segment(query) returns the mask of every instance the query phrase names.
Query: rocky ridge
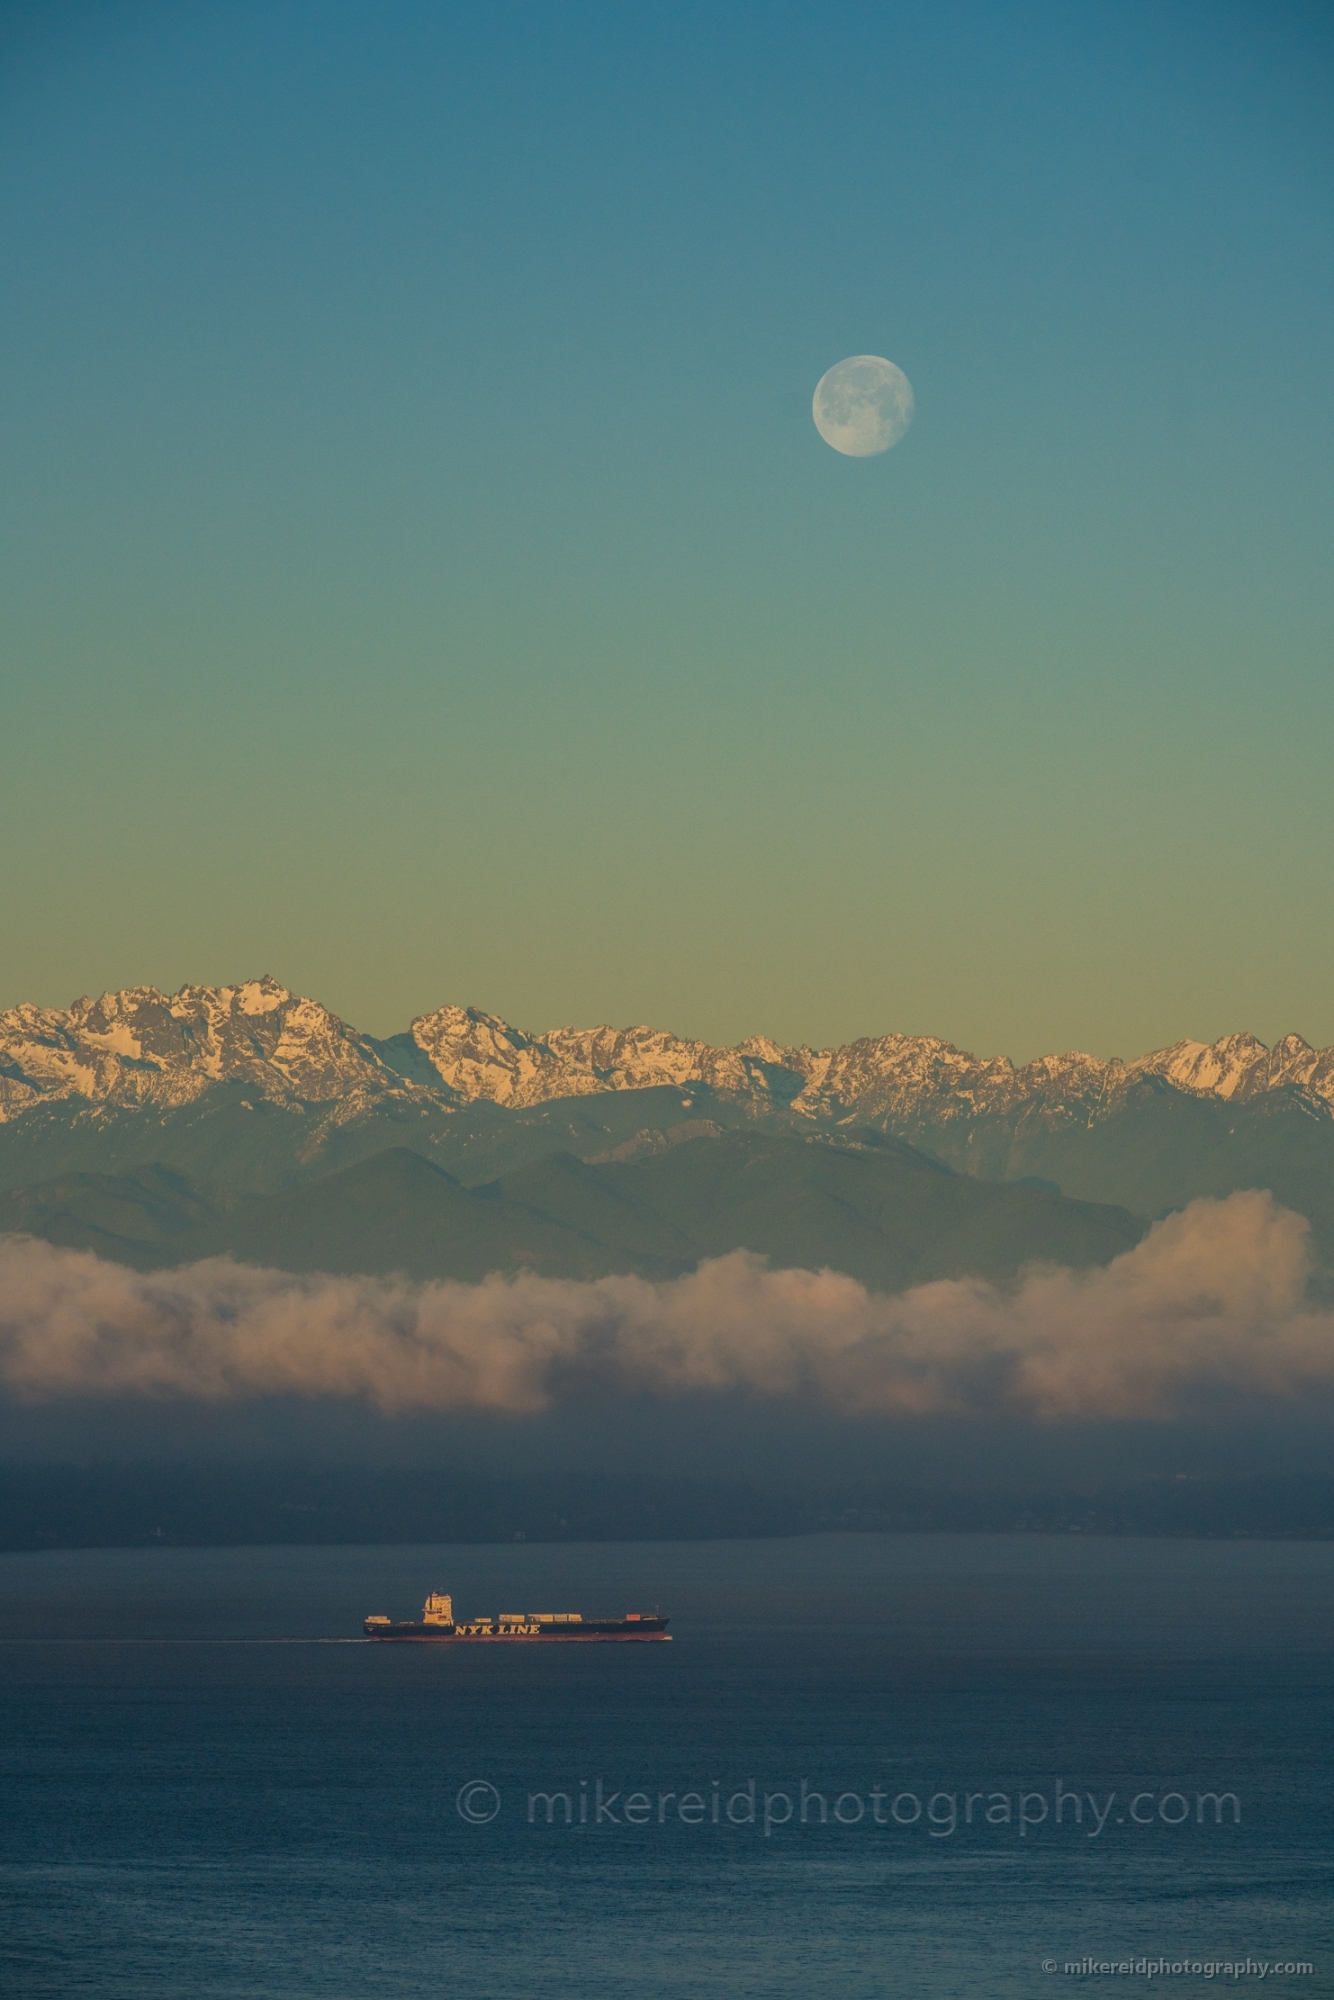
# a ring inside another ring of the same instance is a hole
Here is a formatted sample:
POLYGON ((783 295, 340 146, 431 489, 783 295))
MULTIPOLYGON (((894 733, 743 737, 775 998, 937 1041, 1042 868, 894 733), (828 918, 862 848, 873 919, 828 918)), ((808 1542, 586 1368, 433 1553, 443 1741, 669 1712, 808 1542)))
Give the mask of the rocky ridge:
POLYGON ((531 1035, 479 1010, 448 1006, 412 1022, 411 1038, 438 1077, 463 1101, 482 1099, 516 1108, 605 1090, 705 1086, 729 1095, 754 1095, 815 1119, 902 1120, 1009 1113, 1027 1106, 1063 1106, 1088 1118, 1111 1112, 1138 1081, 1156 1076, 1186 1094, 1232 1101, 1291 1085, 1334 1107, 1334 1048, 1316 1050, 1299 1035, 1289 1034, 1270 1049, 1252 1034, 1233 1034, 1210 1044, 1186 1040, 1128 1062, 1075 1052, 1042 1057, 1017 1068, 1007 1057, 979 1058, 941 1039, 890 1034, 823 1051, 753 1036, 731 1048, 720 1048, 648 1027, 579 1029, 567 1027, 531 1035))
POLYGON ((1317 1050, 1293 1033, 1269 1048, 1251 1034, 1233 1034, 1210 1044, 1186 1040, 1128 1062, 1073 1052, 1014 1066, 1006 1057, 979 1058, 937 1038, 888 1034, 821 1051, 755 1037, 723 1049, 648 1027, 559 1028, 532 1035, 480 1010, 448 1005, 416 1019, 407 1033, 383 1042, 359 1033, 326 1008, 267 977, 227 987, 187 986, 171 997, 149 986, 78 1000, 66 1011, 22 1005, 0 1016, 0 1123, 41 1105, 151 1107, 163 1110, 188 1104, 223 1084, 240 1084, 267 1102, 324 1105, 339 1121, 382 1099, 432 1103, 445 1110, 481 1101, 515 1110, 597 1093, 663 1087, 714 1091, 760 1114, 782 1113, 802 1122, 876 1124, 902 1131, 998 1117, 1091 1122, 1112 1114, 1136 1085, 1154 1078, 1197 1098, 1241 1103, 1278 1088, 1295 1088, 1322 1116, 1334 1116, 1334 1049, 1317 1050))
POLYGON ((9 1120, 36 1106, 61 1102, 169 1109, 191 1102, 222 1083, 242 1083, 263 1099, 325 1103, 401 1089, 404 1082, 378 1055, 372 1043, 318 1003, 299 996, 267 977, 231 987, 186 987, 170 997, 149 986, 78 1000, 66 1011, 22 1005, 0 1016, 0 1120, 9 1120))

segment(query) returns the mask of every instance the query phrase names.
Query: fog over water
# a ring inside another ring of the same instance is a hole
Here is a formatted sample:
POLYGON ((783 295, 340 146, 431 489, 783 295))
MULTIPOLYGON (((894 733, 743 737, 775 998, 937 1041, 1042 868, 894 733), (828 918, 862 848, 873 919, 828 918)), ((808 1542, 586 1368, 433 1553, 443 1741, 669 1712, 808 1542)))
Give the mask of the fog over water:
POLYGON ((935 1282, 889 1298, 837 1273, 775 1270, 741 1251, 664 1284, 621 1276, 585 1283, 524 1276, 472 1285, 287 1274, 217 1261, 146 1275, 25 1238, 0 1239, 0 1448, 15 1457, 195 1449, 439 1460, 497 1468, 574 1462, 623 1469, 888 1473, 954 1483, 1014 1475, 1323 1469, 1320 1416, 1334 1394, 1334 1311, 1312 1293, 1306 1222, 1260 1193, 1192 1203, 1102 1270, 1033 1269, 1008 1288, 971 1280, 935 1282))

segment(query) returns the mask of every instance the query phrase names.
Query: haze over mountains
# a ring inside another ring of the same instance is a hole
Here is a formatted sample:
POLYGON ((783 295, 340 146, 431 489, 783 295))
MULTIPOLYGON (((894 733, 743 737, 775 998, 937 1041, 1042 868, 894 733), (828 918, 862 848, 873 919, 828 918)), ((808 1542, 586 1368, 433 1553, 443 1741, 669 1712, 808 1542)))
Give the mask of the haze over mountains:
POLYGON ((1112 1063, 1073 1053, 1016 1066, 899 1034, 820 1051, 753 1038, 728 1050, 645 1027, 525 1033, 481 1011, 445 1006, 385 1040, 362 1034, 315 1001, 265 979, 167 996, 149 987, 0 1016, 0 1258, 6 1265, 7 1473, 0 1538, 22 1546, 74 1541, 791 1532, 796 1525, 1121 1525, 1152 1532, 1330 1532, 1327 1488, 1259 1494, 1254 1479, 1324 1466, 1327 1318, 1307 1313, 1300 1227, 1255 1198, 1191 1211, 1149 1236, 1152 1220, 1201 1196, 1261 1188, 1311 1220, 1316 1253, 1334 1268, 1334 1056, 1289 1035, 1271 1051, 1247 1034, 1112 1063), (346 1412, 361 1371, 429 1404, 462 1368, 440 1435, 346 1412), (1086 1384, 1074 1443, 1032 1415, 1015 1385, 1035 1366, 1086 1384), (237 1459, 252 1450, 348 1459, 335 1476, 302 1464, 228 1474, 200 1501, 193 1458, 237 1459), (942 1415, 880 1433, 839 1412, 886 1390, 919 1400, 932 1381, 942 1415), (524 1394, 550 1407, 504 1429, 467 1413, 513 1370, 528 1355, 524 1394), (89 1435, 114 1459, 191 1457, 191 1474, 83 1468, 89 1435), (1194 1430, 1152 1422, 1162 1369, 1185 1371, 1168 1404, 1205 1413, 1194 1430), (644 1389, 693 1353, 700 1383, 675 1401, 644 1389), (1212 1433, 1210 1410, 1261 1409, 1255 1438, 1212 1433), (427 1473, 357 1471, 360 1453, 433 1465, 427 1473), (1120 1481, 1111 1500, 1067 1496, 1084 1476, 1120 1481), (1236 1491, 1182 1482, 1181 1465, 1242 1480, 1236 1491), (703 1487, 743 1463, 765 1489, 703 1487), (764 1391, 770 1366, 801 1378, 796 1398, 764 1391), (958 1496, 971 1480, 998 1493, 969 1514, 958 1496), (542 1345, 569 1321, 548 1381, 542 1345), (72 1466, 48 1475, 25 1465, 65 1454, 72 1466))
POLYGON ((523 1032, 487 1013, 446 1005, 385 1040, 362 1034, 321 1005, 266 978, 226 987, 133 988, 58 1010, 19 1006, 0 1020, 0 1225, 144 1265, 222 1250, 295 1268, 384 1269, 461 1277, 523 1266, 582 1277, 622 1268, 660 1276, 740 1246, 785 1263, 829 1263, 881 1288, 964 1271, 999 1277, 1034 1258, 1086 1265, 1124 1250, 1149 1219, 1196 1197, 1258 1186, 1310 1219, 1318 1252, 1334 1256, 1334 1055, 1290 1034, 1270 1050, 1249 1033, 1178 1045, 1127 1061, 1064 1053, 1016 1067, 1003 1057, 980 1059, 935 1038, 886 1035, 826 1051, 756 1037, 723 1049, 646 1027, 523 1032))

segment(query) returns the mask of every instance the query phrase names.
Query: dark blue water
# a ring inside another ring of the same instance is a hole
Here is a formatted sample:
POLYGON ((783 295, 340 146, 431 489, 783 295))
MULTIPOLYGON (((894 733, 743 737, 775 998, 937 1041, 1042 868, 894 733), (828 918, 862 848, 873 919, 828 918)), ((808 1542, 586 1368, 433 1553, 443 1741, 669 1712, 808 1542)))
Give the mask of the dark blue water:
POLYGON ((0 1818, 0 1991, 9 1996, 196 1996, 641 1995, 1028 1996, 1086 1986, 1180 1991, 1221 1984, 1334 1994, 1334 1545, 859 1536, 726 1544, 118 1552, 0 1555, 4 1814, 0 1818), (668 1610, 673 1645, 525 1649, 380 1647, 354 1641, 365 1612, 414 1613, 429 1586, 452 1589, 459 1610, 668 1610), (1165 1961, 1200 1971, 1067 1974, 1090 1954, 1095 1962, 1165 1961), (494 1818, 469 1824, 457 1801, 471 1780, 499 1794, 494 1818), (1205 1972, 1246 1962, 1312 1965, 1311 1973, 1205 1972))

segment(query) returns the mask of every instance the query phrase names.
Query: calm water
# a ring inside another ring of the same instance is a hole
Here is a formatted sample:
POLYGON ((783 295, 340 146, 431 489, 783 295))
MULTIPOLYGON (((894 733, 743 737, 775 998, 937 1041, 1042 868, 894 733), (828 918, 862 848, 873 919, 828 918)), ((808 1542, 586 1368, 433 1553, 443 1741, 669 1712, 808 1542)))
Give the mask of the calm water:
POLYGON ((640 1995, 1028 1996, 1083 1987, 1183 1990, 1221 1985, 1333 1995, 1334 1545, 861 1536, 731 1544, 119 1552, 0 1555, 0 1677, 5 1811, 0 1826, 0 1991, 11 1996, 199 1996, 640 1995), (459 1610, 664 1608, 676 1637, 672 1646, 518 1650, 389 1648, 354 1642, 365 1612, 414 1613, 428 1587, 452 1588, 459 1610), (1061 1968, 1093 1959, 1310 1962, 1312 1974, 1075 1976, 1061 1968), (471 1780, 495 1787, 496 1816, 472 1825, 457 1804, 471 1780))

